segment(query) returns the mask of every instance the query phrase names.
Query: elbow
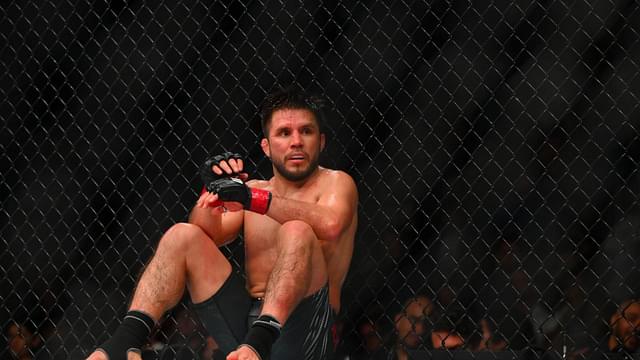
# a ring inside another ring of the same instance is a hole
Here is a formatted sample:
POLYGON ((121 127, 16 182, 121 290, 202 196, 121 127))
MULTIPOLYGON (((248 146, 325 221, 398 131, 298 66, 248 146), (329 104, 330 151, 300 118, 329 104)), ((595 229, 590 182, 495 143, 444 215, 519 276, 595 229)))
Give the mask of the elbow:
POLYGON ((338 221, 334 219, 330 220, 328 220, 325 225, 325 233, 324 240, 331 241, 337 241, 340 237, 343 231, 343 227, 344 225, 338 221))

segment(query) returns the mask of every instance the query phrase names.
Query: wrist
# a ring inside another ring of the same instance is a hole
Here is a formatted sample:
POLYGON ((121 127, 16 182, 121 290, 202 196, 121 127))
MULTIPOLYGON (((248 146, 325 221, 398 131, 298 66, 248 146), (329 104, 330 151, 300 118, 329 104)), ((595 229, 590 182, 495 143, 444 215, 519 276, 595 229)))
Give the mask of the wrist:
POLYGON ((268 210, 272 199, 272 193, 266 190, 254 188, 250 188, 250 192, 249 203, 247 209, 248 210, 261 214, 265 214, 268 210))

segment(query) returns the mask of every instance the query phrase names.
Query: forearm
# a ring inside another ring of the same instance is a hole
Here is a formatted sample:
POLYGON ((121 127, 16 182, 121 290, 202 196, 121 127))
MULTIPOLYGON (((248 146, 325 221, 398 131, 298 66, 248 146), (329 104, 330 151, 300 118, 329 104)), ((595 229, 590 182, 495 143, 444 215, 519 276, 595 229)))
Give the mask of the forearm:
POLYGON ((331 241, 337 239, 346 225, 340 222, 339 218, 330 207, 281 197, 273 194, 270 206, 266 215, 282 224, 288 221, 297 220, 302 221, 310 225, 319 239, 327 240, 331 241))
POLYGON ((189 216, 189 223, 199 226, 214 242, 220 246, 224 241, 224 239, 218 239, 219 235, 219 230, 221 227, 221 215, 213 215, 209 209, 203 208, 194 207, 191 212, 189 216))

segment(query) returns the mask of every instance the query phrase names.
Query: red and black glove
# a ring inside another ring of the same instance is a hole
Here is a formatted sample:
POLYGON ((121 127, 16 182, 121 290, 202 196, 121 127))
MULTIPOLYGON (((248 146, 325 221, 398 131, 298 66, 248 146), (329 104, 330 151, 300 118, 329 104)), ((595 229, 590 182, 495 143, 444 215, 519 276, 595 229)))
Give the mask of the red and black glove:
POLYGON ((242 156, 236 153, 226 152, 215 156, 206 160, 200 168, 200 175, 203 182, 205 186, 208 189, 210 183, 221 178, 236 177, 241 174, 237 173, 225 173, 218 175, 212 169, 214 165, 220 167, 220 163, 223 161, 227 162, 232 159, 241 160, 242 156))
POLYGON ((269 207, 272 196, 271 192, 265 190, 250 188, 244 184, 242 180, 238 178, 239 173, 228 173, 217 175, 212 169, 213 166, 218 166, 222 160, 227 161, 231 159, 243 159, 239 154, 229 152, 225 152, 207 160, 200 168, 200 174, 206 191, 217 194, 220 201, 225 202, 238 202, 243 204, 244 209, 256 212, 261 214, 265 214, 269 207))
POLYGON ((245 210, 249 210, 261 214, 265 214, 268 210, 272 197, 272 195, 270 191, 248 187, 242 180, 235 178, 221 178, 210 183, 207 187, 207 191, 217 194, 219 199, 224 202, 238 202, 242 204, 245 210))

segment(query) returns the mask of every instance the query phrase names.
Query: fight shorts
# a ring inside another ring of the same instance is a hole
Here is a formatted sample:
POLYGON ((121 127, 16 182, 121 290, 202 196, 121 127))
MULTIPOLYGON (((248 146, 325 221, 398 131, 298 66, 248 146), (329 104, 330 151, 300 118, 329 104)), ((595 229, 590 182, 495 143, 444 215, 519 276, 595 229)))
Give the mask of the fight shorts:
MULTIPOLYGON (((334 315, 329 303, 328 288, 327 285, 317 292, 303 299, 291 314, 282 329, 279 337, 273 345, 271 355, 271 360, 297 360, 304 359, 313 360, 330 359, 334 350, 331 330, 334 320, 334 315)), ((225 355, 233 351, 242 343, 249 328, 253 322, 260 314, 263 300, 252 298, 246 290, 244 279, 237 272, 233 271, 218 292, 206 301, 192 305, 209 334, 214 338, 220 349, 225 355)))

